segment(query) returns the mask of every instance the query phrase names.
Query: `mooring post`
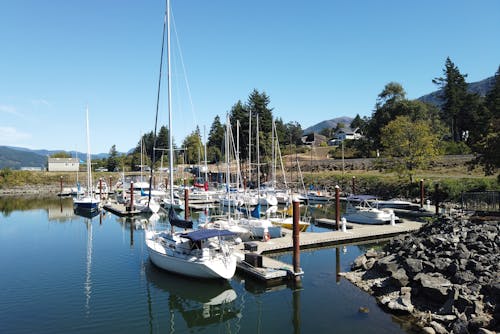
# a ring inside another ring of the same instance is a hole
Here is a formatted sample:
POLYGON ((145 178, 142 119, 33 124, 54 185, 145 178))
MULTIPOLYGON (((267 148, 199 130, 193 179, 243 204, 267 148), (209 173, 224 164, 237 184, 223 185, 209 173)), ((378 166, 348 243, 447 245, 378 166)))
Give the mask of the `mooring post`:
POLYGON ((111 194, 112 190, 112 178, 110 175, 109 180, 109 190, 108 190, 111 194))
POLYGON ((246 192, 246 185, 247 187, 246 180, 246 176, 244 176, 243 179, 243 184, 244 192, 246 192))
POLYGON ((133 181, 131 181, 130 186, 130 200, 129 211, 132 212, 133 210, 134 194, 133 181))
POLYGON ((64 195, 63 194, 63 177, 61 174, 60 179, 60 196, 64 195))
POLYGON ((295 275, 295 281, 299 281, 301 276, 297 275, 301 271, 300 266, 300 242, 299 235, 300 231, 299 227, 300 209, 298 200, 294 199, 293 202, 293 259, 293 268, 295 275))
POLYGON ((420 207, 423 208, 424 196, 424 181, 422 178, 420 181, 420 207))
POLYGON ((439 185, 437 182, 435 185, 435 195, 434 193, 435 201, 435 214, 438 215, 439 213, 439 185))
POLYGON ((356 192, 355 187, 355 182, 356 178, 354 175, 352 178, 352 193, 354 196, 356 192))
POLYGON ((335 187, 335 199, 336 205, 335 209, 336 213, 336 228, 338 232, 340 229, 340 188, 337 184, 335 187))
POLYGON ((102 178, 99 178, 99 191, 100 191, 99 195, 99 199, 101 200, 103 199, 102 184, 102 178))
MULTIPOLYGON (((190 215, 189 210, 189 189, 187 186, 187 179, 184 179, 184 200, 185 212, 184 217, 185 215, 185 220, 188 220, 190 215)), ((172 201, 173 204, 173 199, 171 199, 172 201)))

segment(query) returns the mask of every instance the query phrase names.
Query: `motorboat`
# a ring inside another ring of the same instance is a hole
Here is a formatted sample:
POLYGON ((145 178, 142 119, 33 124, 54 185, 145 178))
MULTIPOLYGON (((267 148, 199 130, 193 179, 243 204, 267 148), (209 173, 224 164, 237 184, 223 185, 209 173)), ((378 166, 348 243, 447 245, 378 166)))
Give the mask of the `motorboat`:
POLYGON ((386 224, 399 221, 399 218, 395 215, 393 210, 389 209, 380 209, 372 204, 377 202, 375 201, 377 197, 369 195, 353 195, 346 198, 347 202, 346 210, 343 216, 347 221, 355 223, 366 224, 386 224))

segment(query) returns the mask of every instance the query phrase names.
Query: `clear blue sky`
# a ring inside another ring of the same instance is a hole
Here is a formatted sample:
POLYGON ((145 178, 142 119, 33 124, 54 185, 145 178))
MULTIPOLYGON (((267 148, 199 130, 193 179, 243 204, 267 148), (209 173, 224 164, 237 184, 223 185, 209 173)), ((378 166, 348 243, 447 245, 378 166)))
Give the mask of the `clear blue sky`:
MULTIPOLYGON (((297 121, 305 128, 324 120, 342 116, 370 116, 378 95, 387 83, 394 81, 402 84, 410 99, 437 90, 431 79, 443 75, 444 61, 448 55, 470 83, 494 75, 500 64, 500 0, 381 1, 359 0, 274 1, 266 0, 241 1, 229 0, 171 0, 176 29, 171 35, 181 43, 183 70, 176 41, 172 58, 173 73, 174 135, 177 145, 198 126, 208 132, 216 114, 222 118, 238 100, 246 101, 252 89, 267 92, 275 115, 286 122, 297 121), (187 96, 186 78, 192 100, 187 96)), ((114 143, 121 152, 134 148, 142 134, 153 130, 155 114, 161 40, 165 0, 134 1, 130 0, 1 0, 0 8, 0 144, 38 149, 57 149, 86 151, 85 124, 85 106, 89 106, 92 153, 108 152, 114 143)), ((162 90, 160 123, 167 126, 165 83, 162 90)))

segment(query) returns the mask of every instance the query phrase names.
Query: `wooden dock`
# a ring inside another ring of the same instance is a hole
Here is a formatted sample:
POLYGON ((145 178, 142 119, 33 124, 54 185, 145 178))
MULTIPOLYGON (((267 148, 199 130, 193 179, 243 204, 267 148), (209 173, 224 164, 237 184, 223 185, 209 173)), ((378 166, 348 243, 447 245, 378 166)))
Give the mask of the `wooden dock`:
POLYGON ((113 202, 109 202, 103 206, 104 209, 116 215, 121 217, 138 215, 142 213, 138 210, 134 210, 130 211, 125 205, 113 202))
MULTIPOLYGON (((318 233, 310 232, 301 232, 299 236, 300 248, 319 248, 328 246, 349 244, 363 242, 371 240, 387 239, 394 236, 419 230, 423 223, 407 220, 402 220, 402 222, 395 225, 368 225, 349 223, 347 232, 335 231, 318 233)), ((248 264, 244 261, 238 264, 238 269, 253 277, 263 281, 269 281, 284 280, 293 277, 302 275, 303 273, 294 273, 291 265, 276 260, 264 255, 265 254, 288 251, 293 250, 292 230, 282 229, 284 236, 280 238, 273 238, 266 242, 257 240, 251 242, 257 245, 257 249, 254 253, 262 255, 262 268, 255 267, 248 264)), ((244 250, 244 244, 238 246, 239 251, 243 254, 250 252, 244 250)), ((331 222, 335 223, 335 220, 328 220, 331 222)))

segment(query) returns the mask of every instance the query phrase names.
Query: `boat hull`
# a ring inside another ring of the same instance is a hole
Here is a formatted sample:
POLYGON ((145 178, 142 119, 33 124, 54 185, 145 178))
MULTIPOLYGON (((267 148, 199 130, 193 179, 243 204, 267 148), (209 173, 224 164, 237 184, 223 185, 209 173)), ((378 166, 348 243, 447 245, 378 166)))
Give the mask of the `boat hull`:
POLYGON ((150 258, 153 264, 164 270, 191 277, 207 279, 229 279, 234 276, 236 269, 236 257, 232 256, 224 257, 221 256, 209 259, 186 255, 178 254, 167 247, 160 244, 151 237, 147 237, 146 242, 150 258))

